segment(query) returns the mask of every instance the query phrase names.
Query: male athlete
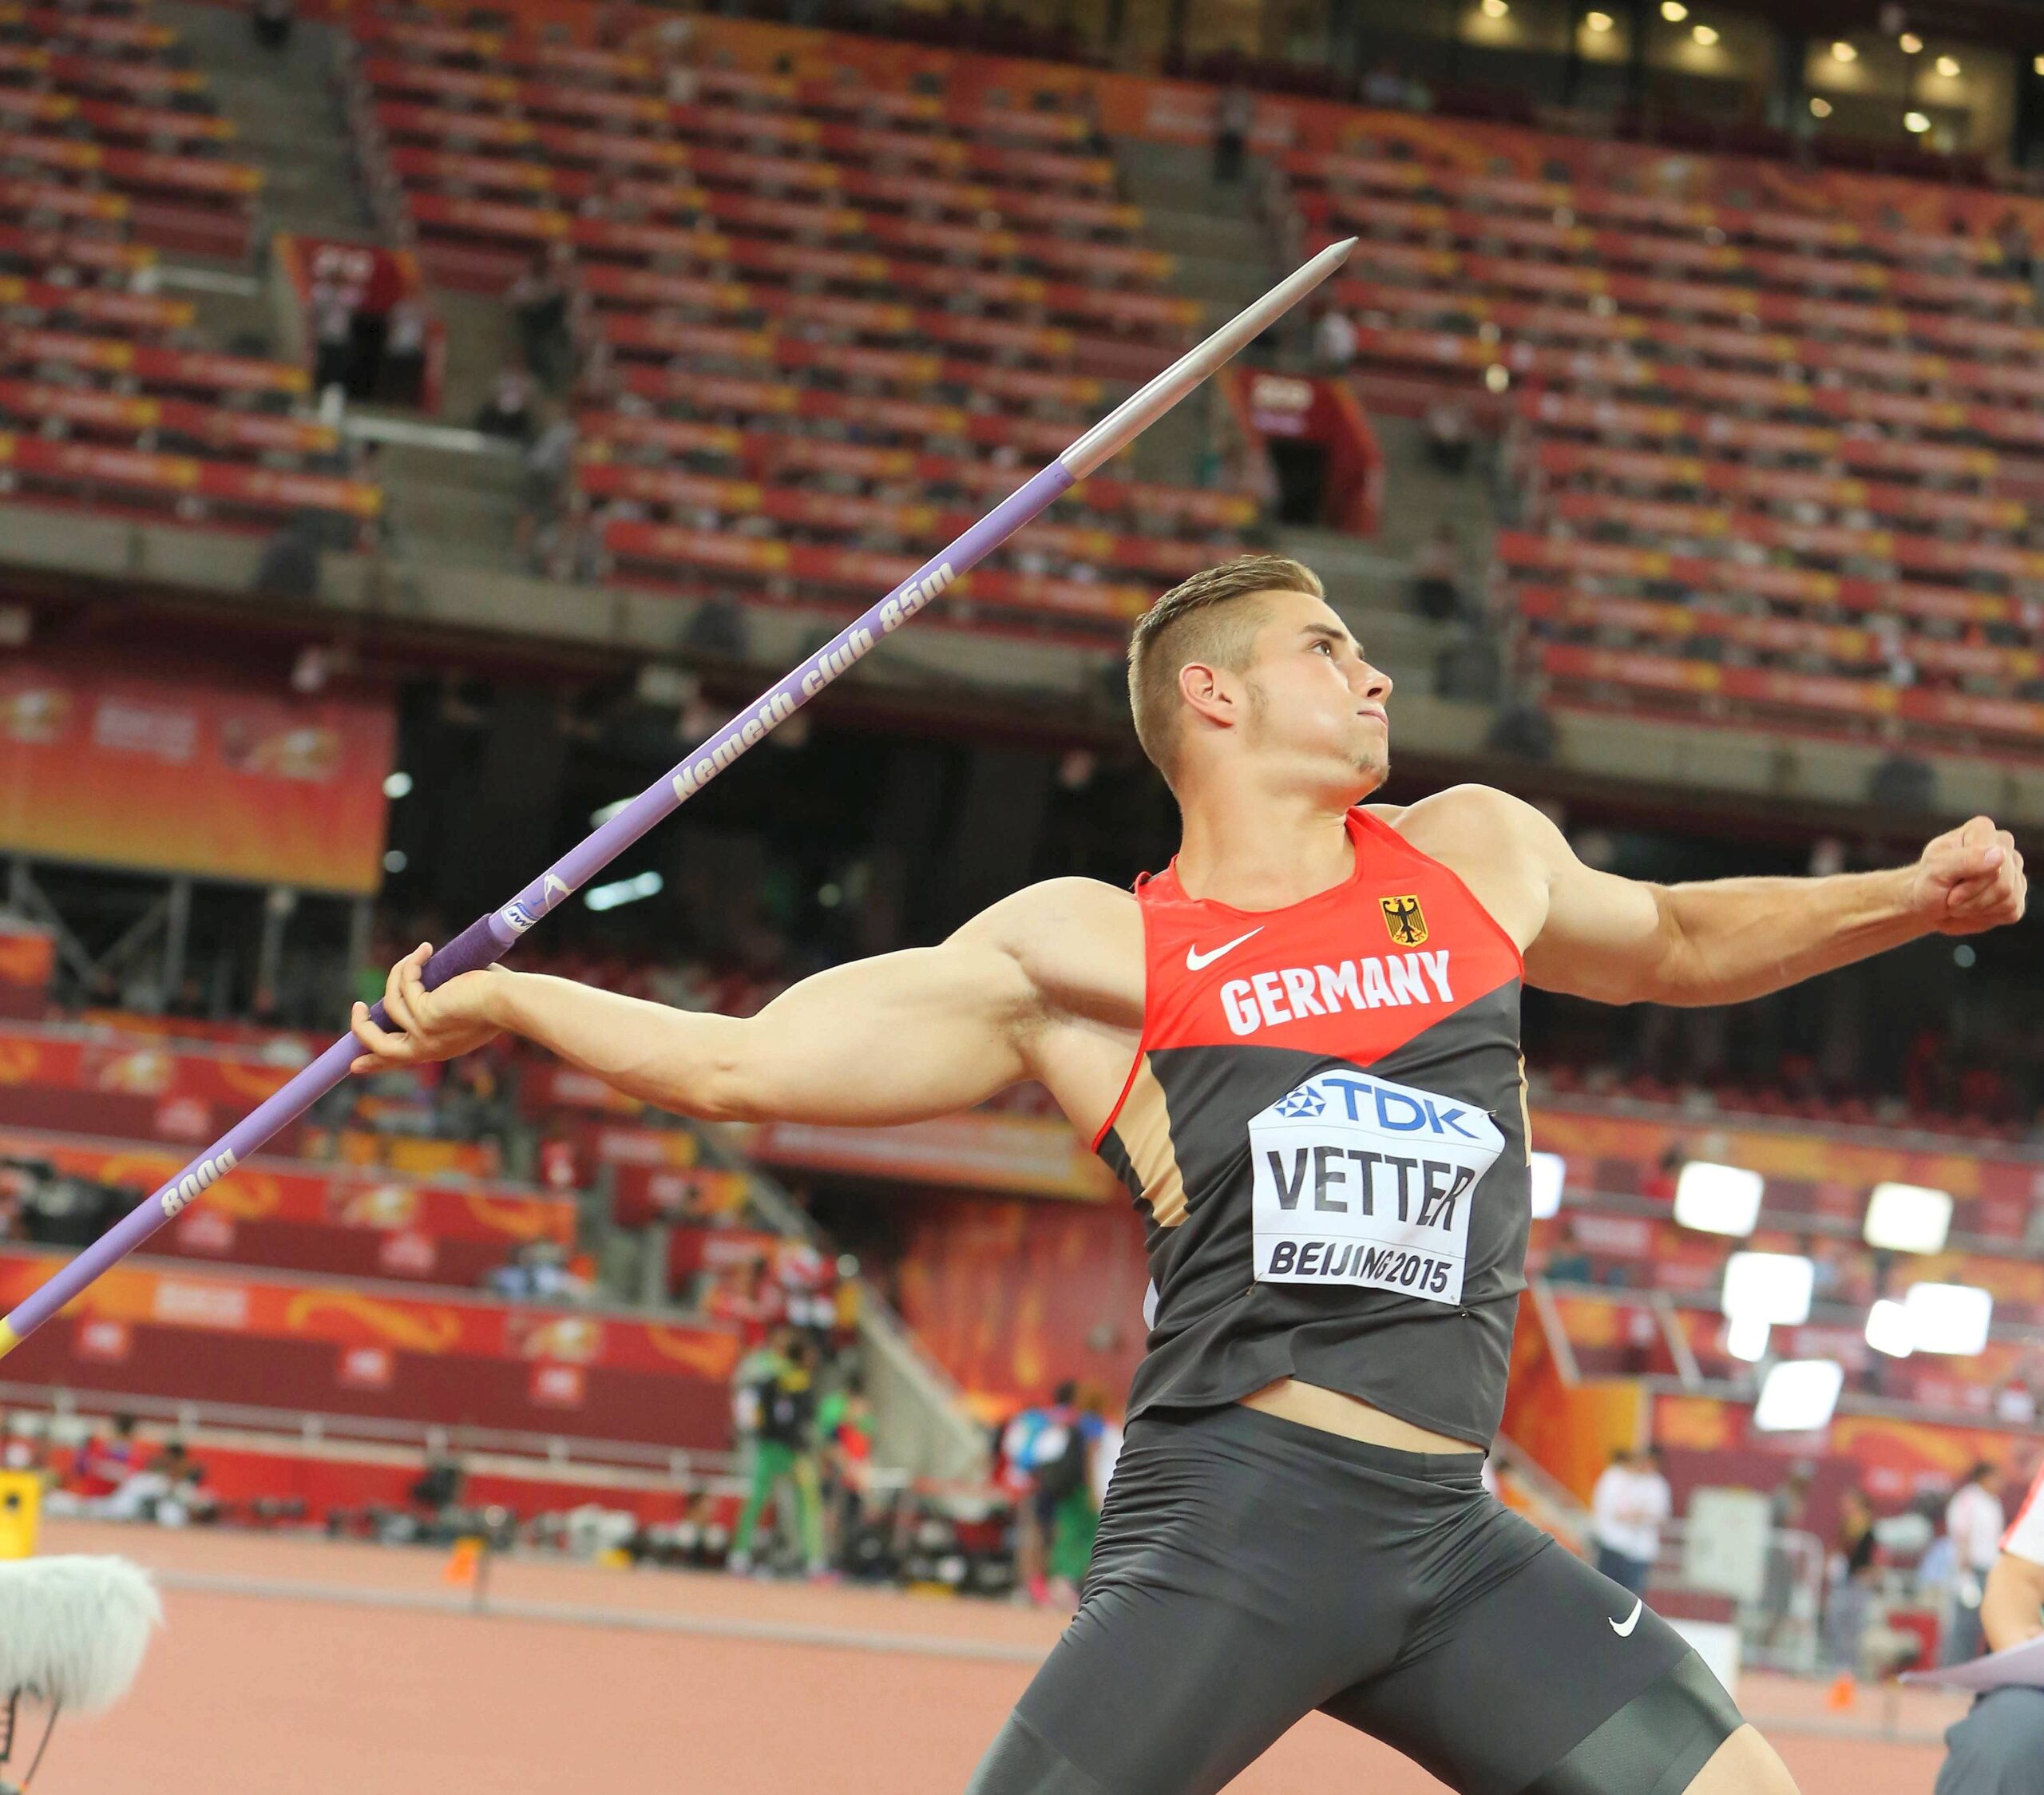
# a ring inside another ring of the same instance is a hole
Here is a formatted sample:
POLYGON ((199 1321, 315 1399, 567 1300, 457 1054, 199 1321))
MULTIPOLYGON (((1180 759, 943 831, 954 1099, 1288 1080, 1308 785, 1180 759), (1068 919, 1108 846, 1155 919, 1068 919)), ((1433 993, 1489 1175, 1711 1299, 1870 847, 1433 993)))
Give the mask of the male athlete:
POLYGON ((1075 878, 1031 886, 995 905, 945 942, 827 970, 744 1020, 675 1011, 555 979, 493 969, 423 991, 424 946, 392 969, 385 1000, 399 1035, 355 1011, 362 1070, 449 1057, 509 1029, 649 1103, 699 1117, 883 1125, 942 1115, 1036 1078, 1127 1186, 1148 1233, 1151 1331, 1080 1610, 980 1763, 971 1795, 1202 1795, 1220 1789, 1313 1708, 1373 1734, 1472 1795, 1794 1795, 1786 1768, 1670 1627, 1483 1491, 1480 1467, 1499 1420, 1529 1226, 1527 1131, 1518 1026, 1522 982, 1612 1003, 1723 1004, 1757 996, 1930 933, 1972 933, 2019 917, 2026 887, 2011 837, 1976 818, 1894 872, 1654 887, 1586 868, 1541 813, 1501 791, 1465 785, 1402 808, 1362 804, 1387 775, 1388 678, 1370 664, 1305 566, 1252 556, 1197 575, 1159 600, 1134 631, 1129 680, 1137 735, 1180 802, 1183 842, 1172 866, 1129 893, 1075 878))

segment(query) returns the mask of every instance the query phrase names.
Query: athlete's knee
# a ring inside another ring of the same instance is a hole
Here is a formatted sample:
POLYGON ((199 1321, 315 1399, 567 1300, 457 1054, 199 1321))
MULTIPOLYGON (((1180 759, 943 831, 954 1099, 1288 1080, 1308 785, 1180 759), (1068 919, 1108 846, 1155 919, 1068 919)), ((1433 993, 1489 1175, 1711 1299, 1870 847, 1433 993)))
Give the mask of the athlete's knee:
POLYGON ((1798 1795, 1797 1785, 1774 1748, 1749 1723, 1725 1739, 1701 1769, 1689 1783, 1684 1795, 1798 1795))

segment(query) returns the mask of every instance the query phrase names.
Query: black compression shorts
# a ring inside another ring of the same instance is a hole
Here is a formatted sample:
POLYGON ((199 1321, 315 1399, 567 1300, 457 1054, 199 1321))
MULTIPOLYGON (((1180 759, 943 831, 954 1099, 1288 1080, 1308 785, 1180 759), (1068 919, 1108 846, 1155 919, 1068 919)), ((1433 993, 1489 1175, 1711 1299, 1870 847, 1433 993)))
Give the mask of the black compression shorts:
POLYGON ((1730 1698, 1674 1629, 1482 1488, 1480 1453, 1419 1455, 1358 1442, 1235 1405, 1186 1413, 1153 1413, 1131 1423, 1111 1484, 1079 1612, 1032 1682, 974 1776, 968 1795, 1202 1795, 1220 1789, 1305 1714, 1317 1708, 1394 1746, 1464 1795, 1678 1795, 1742 1720, 1730 1698))

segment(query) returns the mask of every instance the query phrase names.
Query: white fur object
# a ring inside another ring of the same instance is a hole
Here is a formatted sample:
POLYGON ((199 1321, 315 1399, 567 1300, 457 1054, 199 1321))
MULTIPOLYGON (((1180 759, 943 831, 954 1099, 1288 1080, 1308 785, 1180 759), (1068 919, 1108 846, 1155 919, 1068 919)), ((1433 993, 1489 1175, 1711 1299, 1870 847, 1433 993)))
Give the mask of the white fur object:
POLYGON ((121 1557, 62 1555, 0 1563, 0 1700, 16 1688, 30 1690, 43 1701, 73 1710, 90 1711, 107 1707, 125 1694, 135 1679, 149 1635, 164 1620, 160 1601, 152 1580, 141 1568, 121 1557))

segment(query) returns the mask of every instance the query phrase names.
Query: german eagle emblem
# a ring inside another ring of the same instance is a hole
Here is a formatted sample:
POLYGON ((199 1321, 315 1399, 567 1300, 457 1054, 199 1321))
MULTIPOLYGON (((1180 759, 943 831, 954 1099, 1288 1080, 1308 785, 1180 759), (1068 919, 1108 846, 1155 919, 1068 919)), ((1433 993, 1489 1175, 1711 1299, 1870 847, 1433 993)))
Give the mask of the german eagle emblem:
POLYGON ((1424 944, 1428 937, 1428 926, 1418 898, 1412 895, 1381 898, 1380 901, 1387 929, 1393 942, 1403 947, 1414 947, 1424 944))

